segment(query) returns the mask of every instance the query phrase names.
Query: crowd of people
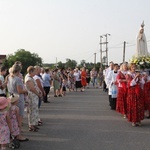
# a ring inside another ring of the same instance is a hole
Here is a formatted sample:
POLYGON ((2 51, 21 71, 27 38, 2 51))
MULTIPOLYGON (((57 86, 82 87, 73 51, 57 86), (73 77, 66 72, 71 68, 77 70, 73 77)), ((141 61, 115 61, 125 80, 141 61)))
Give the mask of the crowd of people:
POLYGON ((50 103, 49 94, 51 89, 53 89, 55 98, 59 97, 66 96, 66 91, 75 91, 75 92, 79 91, 83 92, 85 89, 85 87, 89 88, 89 84, 91 81, 94 88, 102 87, 102 70, 98 71, 94 68, 90 71, 84 67, 80 69, 78 68, 73 69, 69 68, 67 69, 63 69, 55 68, 53 71, 48 68, 42 68, 39 66, 29 66, 27 69, 27 74, 23 76, 21 72, 22 68, 22 63, 18 60, 9 70, 4 66, 0 66, 0 136, 0 140, 1 150, 6 149, 6 145, 11 142, 10 134, 21 142, 30 140, 22 135, 22 126, 24 117, 27 112, 28 124, 28 130, 31 132, 38 132, 39 129, 43 124, 42 120, 41 120, 39 111, 41 106, 42 102, 46 103, 50 103))
POLYGON ((110 65, 103 71, 104 75, 104 91, 108 90, 109 100, 109 104, 111 109, 116 111, 122 114, 123 118, 125 118, 130 122, 131 122, 132 126, 142 126, 141 121, 145 118, 150 118, 150 75, 148 70, 146 71, 137 70, 136 65, 133 63, 130 64, 126 63, 120 64, 122 65, 115 64, 112 62, 110 62, 110 65))
POLYGON ((25 111, 27 112, 28 124, 28 130, 31 132, 38 132, 39 126, 43 125, 39 112, 42 102, 46 103, 50 103, 49 93, 52 88, 54 92, 53 96, 56 98, 59 97, 66 96, 66 91, 70 91, 78 92, 76 91, 84 92, 85 88, 90 88, 89 83, 95 88, 103 88, 103 91, 108 92, 109 98, 109 104, 111 109, 116 111, 122 114, 123 118, 125 118, 134 126, 141 126, 141 122, 145 117, 150 119, 150 77, 149 72, 142 71, 136 69, 136 65, 134 64, 123 63, 120 65, 110 62, 110 65, 103 70, 101 68, 98 70, 95 69, 89 70, 84 67, 80 69, 78 68, 72 69, 70 68, 66 69, 62 69, 56 68, 52 70, 48 68, 42 68, 39 66, 29 66, 27 69, 27 74, 24 76, 21 74, 22 66, 21 62, 17 61, 9 70, 9 74, 8 75, 6 67, 2 66, 0 68, 0 136, 0 144, 2 150, 6 149, 6 145, 11 142, 10 135, 14 136, 14 137, 20 141, 26 141, 30 140, 22 135, 22 128, 23 120, 25 115, 25 111))

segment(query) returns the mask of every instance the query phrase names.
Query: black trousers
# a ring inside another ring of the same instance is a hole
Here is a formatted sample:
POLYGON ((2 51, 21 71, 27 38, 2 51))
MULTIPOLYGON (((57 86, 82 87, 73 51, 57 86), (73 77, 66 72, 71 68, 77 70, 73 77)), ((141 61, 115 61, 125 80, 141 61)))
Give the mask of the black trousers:
POLYGON ((6 94, 0 94, 0 97, 6 97, 6 94))
POLYGON ((109 95, 109 106, 111 106, 111 95, 109 95))
POLYGON ((117 98, 111 98, 111 100, 110 105, 112 110, 116 110, 116 102, 117 98))
POLYGON ((107 92, 108 91, 107 86, 105 81, 103 81, 103 91, 107 92))
POLYGON ((44 102, 47 102, 48 98, 47 97, 48 93, 49 95, 50 87, 44 87, 44 90, 46 94, 43 98, 44 102))

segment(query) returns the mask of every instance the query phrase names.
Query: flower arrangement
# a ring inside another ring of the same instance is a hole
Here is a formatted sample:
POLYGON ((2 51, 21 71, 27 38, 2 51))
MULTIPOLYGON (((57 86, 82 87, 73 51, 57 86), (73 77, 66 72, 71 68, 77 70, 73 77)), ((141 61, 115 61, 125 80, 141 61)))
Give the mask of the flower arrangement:
POLYGON ((138 69, 150 69, 150 56, 139 56, 137 57, 133 56, 131 60, 129 62, 131 63, 135 63, 137 65, 138 69))

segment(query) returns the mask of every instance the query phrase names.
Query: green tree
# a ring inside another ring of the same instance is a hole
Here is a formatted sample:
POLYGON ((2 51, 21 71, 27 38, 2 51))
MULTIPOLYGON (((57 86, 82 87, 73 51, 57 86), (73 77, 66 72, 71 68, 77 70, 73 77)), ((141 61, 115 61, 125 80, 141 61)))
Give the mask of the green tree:
POLYGON ((56 64, 58 64, 58 68, 65 68, 65 64, 60 61, 56 64))
POLYGON ((24 49, 21 49, 17 50, 14 54, 14 55, 11 54, 7 56, 6 60, 4 61, 4 65, 9 68, 17 61, 20 61, 22 64, 22 73, 25 74, 28 66, 33 66, 37 65, 41 66, 42 64, 42 58, 37 55, 39 54, 33 53, 29 52, 31 51, 27 51, 24 49))
POLYGON ((85 60, 81 60, 80 65, 83 67, 87 66, 86 65, 86 61, 85 60))
POLYGON ((75 60, 72 60, 67 58, 66 61, 65 68, 69 68, 74 69, 76 67, 77 63, 75 60))

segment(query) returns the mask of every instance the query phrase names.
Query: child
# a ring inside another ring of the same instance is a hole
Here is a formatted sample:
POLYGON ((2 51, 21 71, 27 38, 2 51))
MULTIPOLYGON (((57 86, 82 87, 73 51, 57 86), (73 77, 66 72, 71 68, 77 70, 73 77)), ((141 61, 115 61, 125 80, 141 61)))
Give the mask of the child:
POLYGON ((19 109, 17 105, 19 97, 19 95, 12 95, 8 98, 10 98, 11 108, 10 106, 9 113, 10 119, 11 121, 12 131, 11 135, 16 138, 19 138, 20 132, 21 122, 19 122, 19 109))
POLYGON ((5 97, 0 97, 0 140, 1 150, 5 150, 6 149, 6 145, 10 142, 10 131, 12 131, 11 129, 11 125, 8 111, 9 105, 9 99, 8 99, 5 97))

